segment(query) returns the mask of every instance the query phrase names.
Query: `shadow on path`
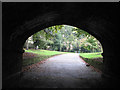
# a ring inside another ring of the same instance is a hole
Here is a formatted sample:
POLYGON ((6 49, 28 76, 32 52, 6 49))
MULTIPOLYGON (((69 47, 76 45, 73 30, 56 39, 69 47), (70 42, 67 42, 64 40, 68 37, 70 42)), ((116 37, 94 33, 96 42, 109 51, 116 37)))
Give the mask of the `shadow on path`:
POLYGON ((75 53, 68 53, 70 54, 65 54, 52 57, 45 61, 44 62, 44 63, 37 65, 36 66, 32 68, 27 71, 23 72, 23 77, 21 79, 19 86, 21 88, 90 88, 99 87, 103 87, 102 83, 101 74, 101 73, 95 71, 91 68, 86 66, 85 62, 80 58, 79 59, 79 54, 75 53))

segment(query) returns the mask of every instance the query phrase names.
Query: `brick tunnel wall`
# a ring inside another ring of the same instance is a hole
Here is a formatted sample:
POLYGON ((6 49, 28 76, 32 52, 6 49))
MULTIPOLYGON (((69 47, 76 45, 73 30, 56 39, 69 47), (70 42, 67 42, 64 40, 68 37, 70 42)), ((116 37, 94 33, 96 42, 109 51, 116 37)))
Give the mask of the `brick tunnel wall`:
POLYGON ((119 4, 117 3, 3 3, 3 19, 2 42, 2 52, 3 54, 2 65, 3 71, 2 69, 3 77, 3 88, 6 87, 15 87, 15 85, 11 84, 8 85, 9 82, 14 81, 19 80, 21 74, 20 73, 22 66, 22 60, 23 46, 26 39, 31 35, 37 32, 38 31, 53 25, 59 25, 63 24, 75 26, 84 30, 88 32, 94 36, 100 41, 103 46, 104 54, 103 52, 104 60, 104 76, 108 76, 119 78, 118 68, 119 70, 120 68, 119 61, 118 56, 119 58, 119 54, 115 52, 119 51, 119 47, 118 43, 119 33, 118 19, 119 15, 118 16, 119 10, 118 8, 119 4))

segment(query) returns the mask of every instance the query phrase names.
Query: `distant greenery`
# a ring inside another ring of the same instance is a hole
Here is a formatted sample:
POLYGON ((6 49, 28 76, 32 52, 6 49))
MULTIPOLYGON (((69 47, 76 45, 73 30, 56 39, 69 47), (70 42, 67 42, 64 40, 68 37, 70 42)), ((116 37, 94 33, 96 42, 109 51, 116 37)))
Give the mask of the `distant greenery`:
POLYGON ((31 36, 31 38, 28 38, 25 43, 24 48, 29 49, 29 48, 36 49, 53 50, 58 51, 73 52, 77 51, 78 52, 88 53, 93 52, 102 52, 102 47, 99 41, 94 37, 88 33, 83 30, 79 29, 79 28, 67 25, 55 25, 57 26, 52 26, 39 31, 39 32, 36 33, 31 36))
MULTIPOLYGON (((76 52, 81 54, 79 55, 88 61, 85 62, 90 62, 92 64, 94 62, 93 59, 96 58, 102 58, 101 53, 96 53, 99 52, 103 52, 102 46, 100 42, 93 36, 83 30, 76 27, 71 26, 67 25, 55 25, 57 26, 52 26, 39 31, 28 38, 25 43, 24 48, 26 48, 25 52, 29 52, 37 54, 41 57, 35 57, 39 59, 32 60, 35 62, 39 62, 37 61, 42 60, 45 58, 47 58, 58 54, 62 54, 70 52, 76 52), (90 60, 91 58, 91 62, 90 60)), ((27 61, 30 63, 34 63, 31 61, 29 61, 30 59, 27 61)), ((94 64, 98 63, 95 61, 96 63, 94 64)), ((26 60, 25 62, 27 62, 26 60)))
POLYGON ((99 53, 80 53, 80 56, 84 61, 98 69, 102 71, 103 69, 103 58, 101 54, 101 52, 97 52, 99 53))

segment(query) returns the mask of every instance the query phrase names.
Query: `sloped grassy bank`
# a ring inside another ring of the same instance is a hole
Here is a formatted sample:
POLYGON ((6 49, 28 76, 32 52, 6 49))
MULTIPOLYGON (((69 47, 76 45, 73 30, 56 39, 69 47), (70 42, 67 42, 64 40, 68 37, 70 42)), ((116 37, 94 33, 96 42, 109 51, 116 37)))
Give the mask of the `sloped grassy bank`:
POLYGON ((63 52, 55 51, 43 50, 37 49, 39 50, 30 49, 29 50, 25 50, 25 53, 23 55, 23 65, 22 63, 23 67, 24 67, 34 64, 35 64, 39 62, 49 58, 53 56, 67 53, 69 52, 63 52))
POLYGON ((80 53, 80 57, 86 62, 92 66, 100 70, 101 72, 103 68, 103 58, 101 54, 102 53, 80 53))

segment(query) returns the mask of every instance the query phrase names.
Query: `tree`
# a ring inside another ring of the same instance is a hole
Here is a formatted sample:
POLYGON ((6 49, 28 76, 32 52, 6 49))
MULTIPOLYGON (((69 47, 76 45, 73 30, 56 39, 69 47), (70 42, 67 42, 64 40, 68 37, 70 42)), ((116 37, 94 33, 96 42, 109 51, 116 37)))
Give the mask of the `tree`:
POLYGON ((33 43, 35 47, 39 46, 40 49, 47 49, 51 50, 64 51, 77 51, 77 52, 81 49, 82 52, 92 52, 101 51, 101 45, 99 41, 94 37, 88 33, 78 28, 72 26, 64 25, 58 25, 50 27, 49 27, 34 34, 33 37, 33 42, 35 43, 33 43))
POLYGON ((53 26, 45 29, 38 32, 33 35, 34 46, 36 47, 39 46, 39 48, 44 48, 42 47, 46 48, 47 46, 45 45, 50 45, 51 44, 52 45, 53 44, 52 40, 55 34, 55 32, 56 34, 58 30, 59 31, 62 27, 62 25, 55 25, 57 26, 53 26), (50 40, 51 40, 51 41, 50 42, 50 40))
POLYGON ((30 36, 26 41, 24 46, 26 49, 27 50, 32 47, 33 41, 32 36, 30 36))

